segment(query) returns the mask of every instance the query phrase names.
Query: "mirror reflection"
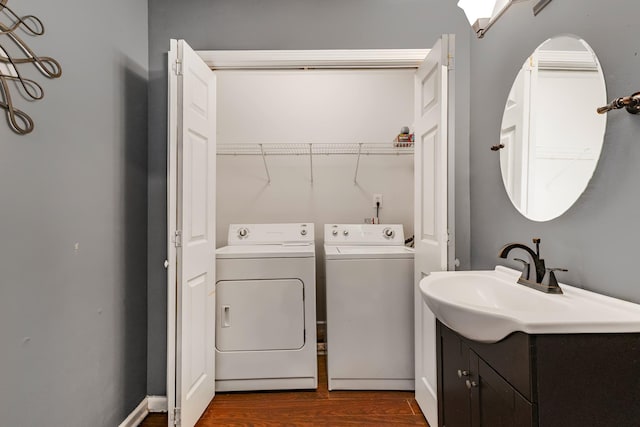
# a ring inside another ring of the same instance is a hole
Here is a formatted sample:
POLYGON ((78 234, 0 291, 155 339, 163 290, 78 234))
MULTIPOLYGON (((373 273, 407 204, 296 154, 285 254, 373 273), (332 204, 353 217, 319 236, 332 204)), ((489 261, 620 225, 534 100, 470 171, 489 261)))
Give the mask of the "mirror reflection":
POLYGON ((535 221, 546 221, 558 217, 571 207, 585 189, 596 167, 602 146, 607 116, 596 114, 597 107, 606 104, 606 91, 603 73, 595 54, 585 41, 575 36, 556 36, 542 43, 525 61, 514 82, 505 105, 500 134, 500 143, 504 146, 500 153, 500 164, 504 185, 514 206, 526 217, 535 221))

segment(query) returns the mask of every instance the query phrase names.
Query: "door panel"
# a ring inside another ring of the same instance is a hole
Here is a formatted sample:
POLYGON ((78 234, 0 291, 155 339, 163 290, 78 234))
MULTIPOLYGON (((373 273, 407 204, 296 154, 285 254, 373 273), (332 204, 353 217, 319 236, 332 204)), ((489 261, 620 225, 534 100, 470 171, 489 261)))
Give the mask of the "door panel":
POLYGON ((191 427, 195 424, 215 394, 214 356, 215 332, 215 163, 216 159, 215 132, 215 75, 186 43, 181 40, 172 42, 169 58, 169 177, 168 205, 169 235, 174 240, 169 243, 169 296, 168 300, 169 342, 168 383, 169 423, 191 427))
POLYGON ((416 377, 416 398, 430 425, 438 425, 437 400, 437 370, 435 317, 423 301, 418 285, 422 278, 434 271, 448 270, 449 261, 449 232, 453 224, 448 220, 451 216, 449 195, 452 186, 449 182, 449 155, 453 150, 452 138, 453 120, 453 95, 453 48, 454 40, 452 35, 443 35, 433 47, 415 74, 415 120, 414 124, 415 140, 414 166, 415 182, 414 216, 415 232, 415 301, 416 377))
POLYGON ((188 139, 190 159, 187 160, 190 167, 190 187, 187 196, 190 199, 188 203, 191 210, 189 243, 194 244, 207 239, 207 220, 209 215, 208 208, 207 199, 209 191, 208 184, 208 149, 207 138, 189 131, 188 139))
POLYGON ((439 80, 438 75, 438 67, 428 67, 425 71, 420 79, 420 83, 421 89, 419 93, 421 94, 421 114, 423 115, 429 112, 438 103, 440 94, 438 93, 437 86, 439 80))
POLYGON ((436 212, 434 208, 438 202, 437 198, 437 187, 438 183, 437 168, 438 147, 439 129, 436 127, 428 130, 426 134, 420 136, 419 141, 421 146, 422 176, 422 200, 421 239, 423 244, 432 244, 432 242, 437 242, 437 235, 436 212))

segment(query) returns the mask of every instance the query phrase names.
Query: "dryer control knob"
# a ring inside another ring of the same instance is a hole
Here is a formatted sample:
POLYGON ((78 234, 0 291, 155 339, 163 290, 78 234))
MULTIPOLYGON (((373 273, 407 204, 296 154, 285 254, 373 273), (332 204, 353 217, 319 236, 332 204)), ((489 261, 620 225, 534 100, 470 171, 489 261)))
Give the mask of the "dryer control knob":
POLYGON ((240 228, 238 231, 238 236, 242 238, 246 237, 248 234, 248 230, 245 228, 240 228))
POLYGON ((304 236, 307 234, 307 230, 306 229, 302 229, 300 232, 301 235, 304 236))
POLYGON ((337 236, 338 234, 338 230, 334 229, 332 232, 333 237, 334 236, 337 236))
POLYGON ((393 230, 390 228, 385 228, 383 231, 383 236, 384 234, 385 238, 393 238, 395 234, 394 230, 393 230))
POLYGON ((348 236, 349 235, 349 231, 348 230, 344 230, 343 232, 344 236, 348 236))

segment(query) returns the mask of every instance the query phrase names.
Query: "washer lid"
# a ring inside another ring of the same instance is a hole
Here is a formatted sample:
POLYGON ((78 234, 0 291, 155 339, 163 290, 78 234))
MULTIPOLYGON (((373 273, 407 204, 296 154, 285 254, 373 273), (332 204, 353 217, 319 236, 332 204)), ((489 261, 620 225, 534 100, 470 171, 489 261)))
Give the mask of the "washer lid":
POLYGON ((337 259, 414 259, 414 249, 402 246, 342 246, 324 245, 325 256, 326 260, 337 259))
POLYGON ((269 245, 234 245, 222 247, 216 250, 216 259, 237 259, 260 258, 309 258, 315 256, 315 245, 306 243, 304 244, 291 244, 269 245))

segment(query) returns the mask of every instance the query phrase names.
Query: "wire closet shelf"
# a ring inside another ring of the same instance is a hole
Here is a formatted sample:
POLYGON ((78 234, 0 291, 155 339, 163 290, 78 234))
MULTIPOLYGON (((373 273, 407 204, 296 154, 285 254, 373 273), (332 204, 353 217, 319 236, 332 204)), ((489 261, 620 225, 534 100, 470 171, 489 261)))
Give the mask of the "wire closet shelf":
POLYGON ((361 155, 414 155, 413 142, 357 143, 323 143, 315 142, 313 143, 217 143, 217 154, 225 156, 260 155, 263 160, 267 181, 271 183, 271 178, 266 160, 267 156, 284 156, 288 155, 309 156, 310 176, 310 181, 313 182, 313 157, 319 155, 349 155, 356 156, 354 183, 357 183, 358 172, 361 155))
POLYGON ((377 143, 326 143, 315 142, 311 143, 217 143, 217 155, 261 155, 265 156, 282 155, 409 155, 413 154, 413 143, 397 143, 391 142, 377 143), (405 144, 410 146, 396 146, 396 144, 405 144))

